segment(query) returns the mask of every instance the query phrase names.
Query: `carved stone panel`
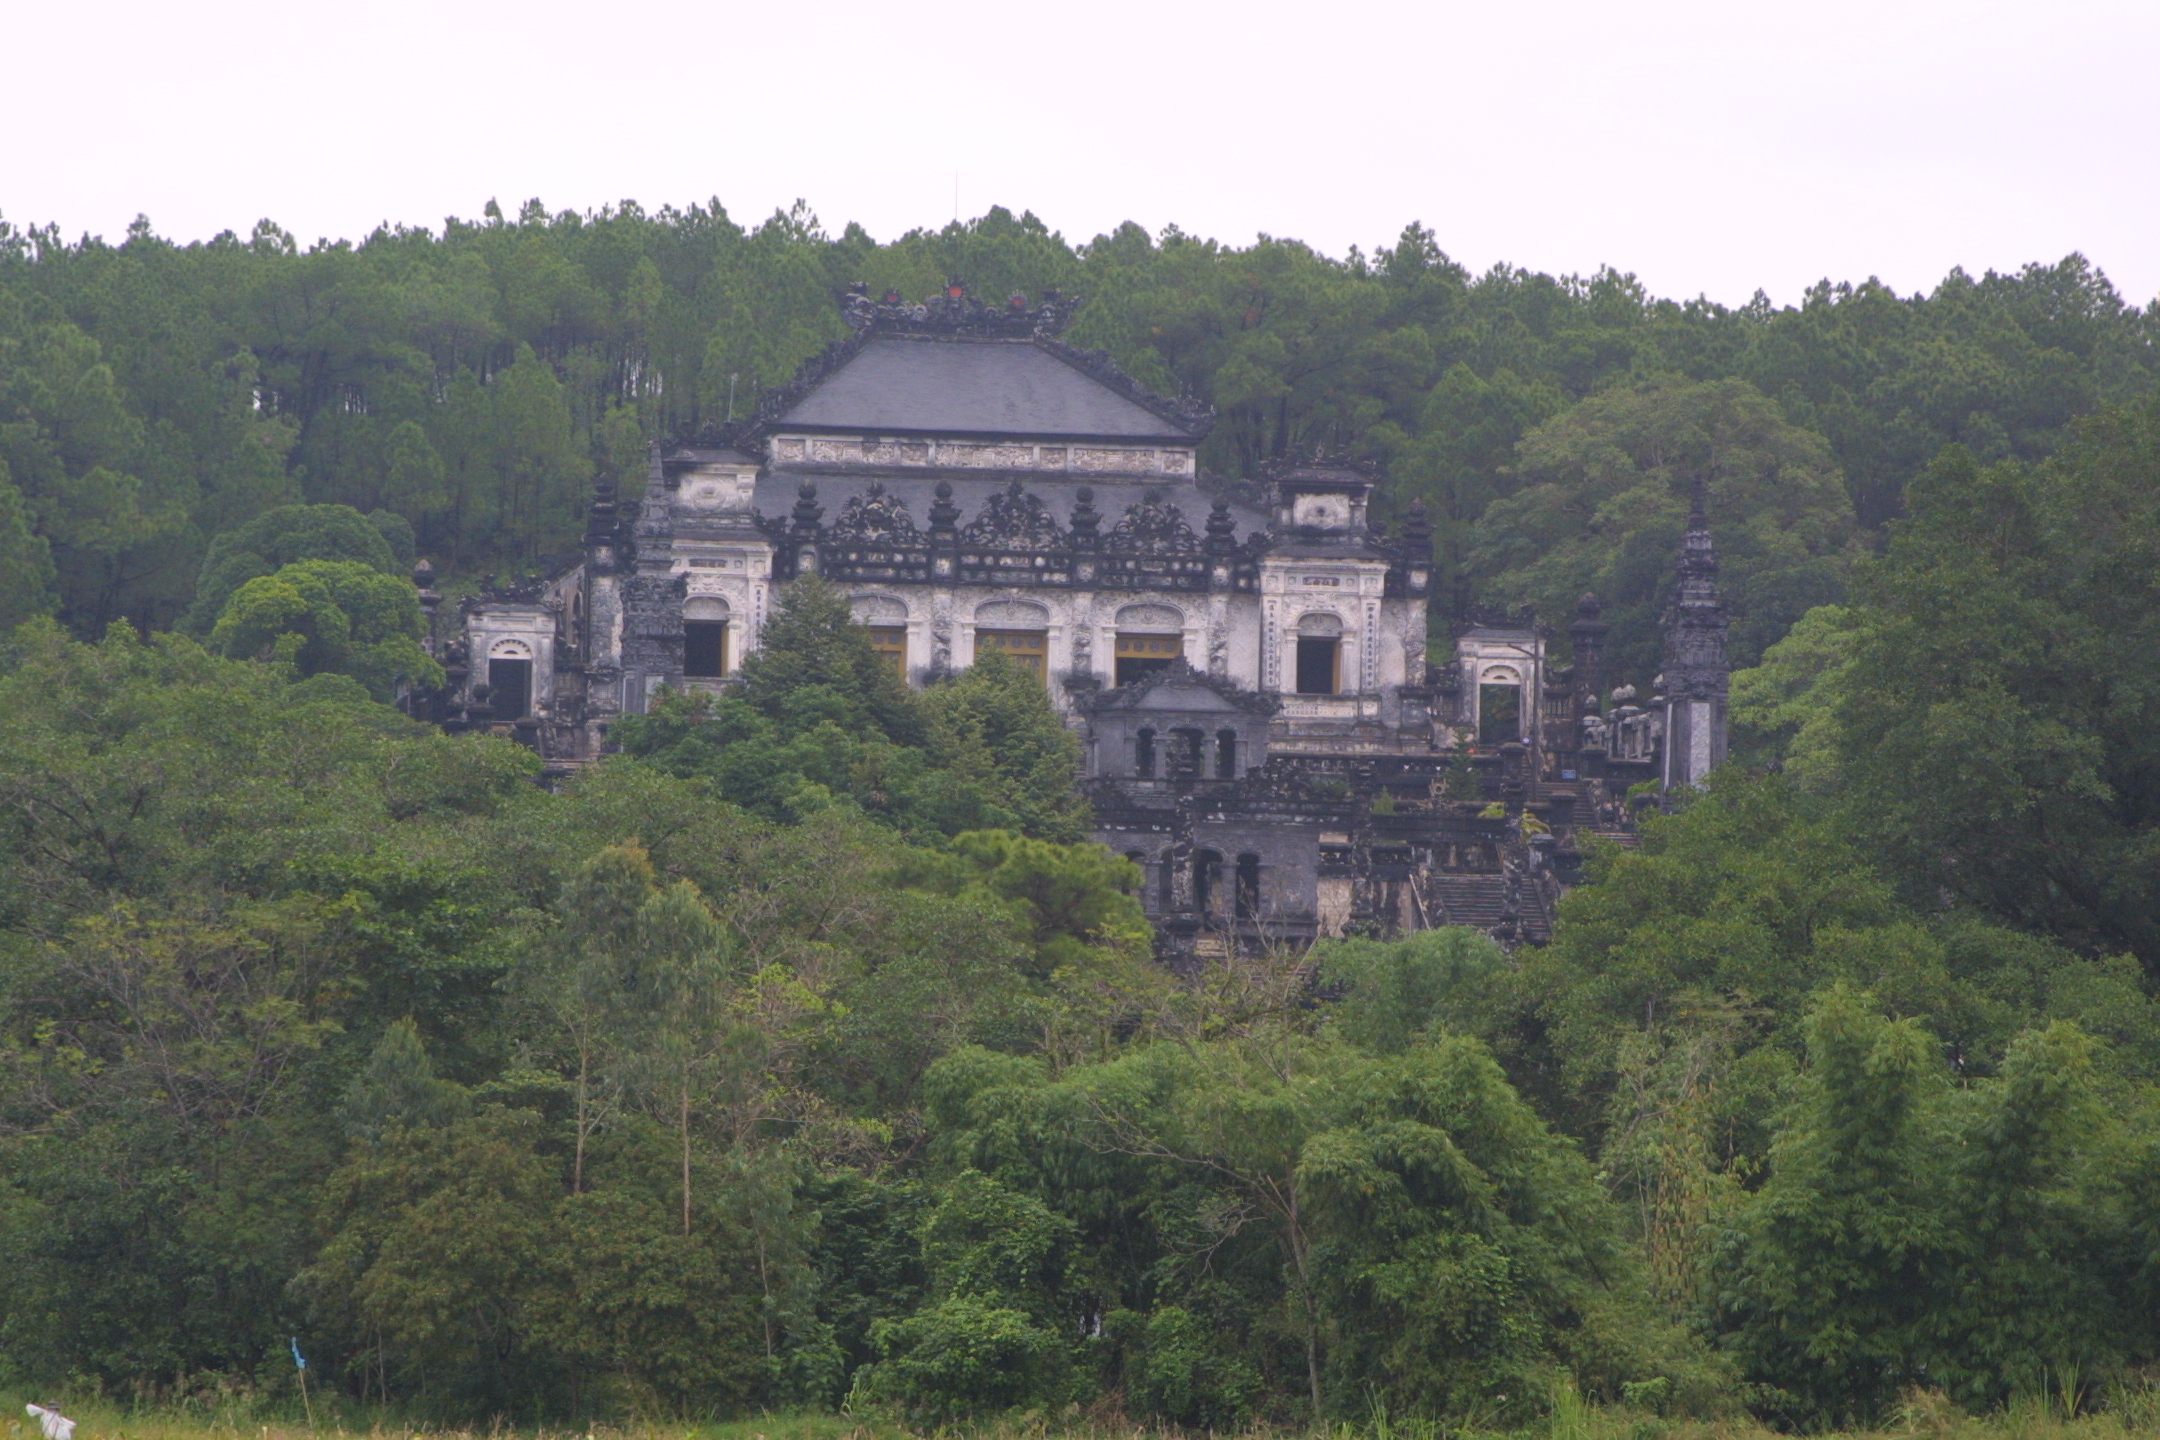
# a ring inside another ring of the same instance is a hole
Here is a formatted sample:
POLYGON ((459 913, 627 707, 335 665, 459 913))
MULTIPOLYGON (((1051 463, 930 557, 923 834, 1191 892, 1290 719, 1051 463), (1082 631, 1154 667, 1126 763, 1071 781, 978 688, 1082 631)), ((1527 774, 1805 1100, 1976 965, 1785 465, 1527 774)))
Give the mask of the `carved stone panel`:
POLYGON ((1106 548, 1114 552, 1133 554, 1196 554, 1200 547, 1197 535, 1184 520, 1178 506, 1156 499, 1147 499, 1131 506, 1106 538, 1106 548))
POLYGON ((910 546, 922 544, 923 540, 903 502, 896 497, 886 494, 882 485, 873 483, 865 493, 850 498, 828 532, 828 537, 836 541, 893 546, 910 546))
POLYGON ((991 495, 975 519, 960 530, 960 542, 969 548, 1026 550, 1037 551, 1064 547, 1065 531, 1040 497, 1028 492, 1016 481, 1005 491, 991 495))
POLYGON ((1032 446, 947 443, 940 446, 940 457, 943 462, 954 467, 982 469, 1005 469, 1032 468, 1034 464, 1034 451, 1032 446))
POLYGON ((1082 447, 1074 447, 1070 452, 1070 470, 1083 473, 1144 473, 1155 470, 1155 452, 1148 450, 1137 450, 1082 447))
POLYGON ((1121 607, 1116 614, 1116 625, 1122 631, 1165 633, 1181 633, 1185 625, 1185 614, 1173 606, 1151 603, 1140 603, 1121 607))
POLYGON ((682 667, 684 577, 641 574, 627 578, 621 585, 624 614, 622 661, 624 668, 652 675, 678 675, 682 667))
POLYGON ((988 601, 977 606, 974 622, 980 627, 1001 628, 1036 629, 1047 625, 1050 617, 1046 607, 1029 601, 988 601))

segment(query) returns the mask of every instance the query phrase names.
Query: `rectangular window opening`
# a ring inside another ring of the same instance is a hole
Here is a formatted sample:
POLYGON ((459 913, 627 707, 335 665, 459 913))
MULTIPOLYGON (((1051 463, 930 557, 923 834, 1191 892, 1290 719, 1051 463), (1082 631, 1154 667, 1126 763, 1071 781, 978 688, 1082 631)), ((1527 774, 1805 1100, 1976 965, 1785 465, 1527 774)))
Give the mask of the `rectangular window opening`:
POLYGON ((525 717, 530 712, 533 662, 527 659, 489 659, 488 664, 488 683, 491 688, 491 705, 494 718, 501 720, 512 720, 525 717))
POLYGON ((726 621, 686 621, 684 629, 684 673, 686 678, 719 678, 726 674, 726 621))
POLYGON ((1182 656, 1183 637, 1179 635, 1155 634, 1136 634, 1120 632, 1115 637, 1114 653, 1115 665, 1114 683, 1119 687, 1135 683, 1147 674, 1165 669, 1182 656))
POLYGON ((1479 744, 1496 745, 1521 739, 1521 686, 1514 684, 1480 684, 1479 689, 1479 744))
POLYGON ((1043 631, 979 630, 974 635, 977 655, 994 651, 1002 654, 1040 681, 1047 679, 1047 633, 1043 631))
POLYGON ((889 663, 904 681, 907 676, 907 626, 868 626, 866 630, 872 650, 889 663))
POLYGON ((1333 637, 1300 637, 1297 641, 1296 674, 1296 693, 1311 695, 1330 695, 1338 693, 1340 640, 1333 637))
POLYGON ((1220 885, 1222 857, 1218 852, 1202 851, 1195 856, 1193 874, 1194 907, 1205 919, 1220 905, 1220 885))

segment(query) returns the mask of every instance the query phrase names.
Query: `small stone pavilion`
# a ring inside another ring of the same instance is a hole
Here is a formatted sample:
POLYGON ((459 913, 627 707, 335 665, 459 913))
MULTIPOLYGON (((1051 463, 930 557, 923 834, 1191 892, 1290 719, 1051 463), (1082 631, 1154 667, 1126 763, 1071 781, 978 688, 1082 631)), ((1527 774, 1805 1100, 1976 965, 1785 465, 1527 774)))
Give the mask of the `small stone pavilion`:
POLYGON ((1669 639, 1671 692, 1638 709, 1630 689, 1604 697, 1598 603, 1586 595, 1568 631, 1572 665, 1552 662, 1553 633, 1527 614, 1474 616, 1430 659, 1431 537, 1417 505, 1390 534, 1372 522, 1373 474, 1356 464, 1317 456, 1230 481, 1200 467, 1211 411, 1146 391, 1107 359, 1061 341, 1073 300, 981 302, 957 284, 919 304, 854 289, 842 301, 851 333, 760 400, 752 421, 656 449, 642 495, 595 494, 580 550, 531 583, 488 591, 435 622, 449 687, 412 705, 446 725, 514 734, 562 775, 602 755, 613 718, 642 712, 662 687, 725 688, 792 580, 815 572, 844 590, 872 643, 912 684, 930 685, 996 650, 1041 677, 1056 708, 1082 737, 1099 841, 1138 863, 1165 957, 1177 965, 1348 933, 1387 935, 1452 923, 1484 927, 1508 943, 1541 941, 1587 834, 1630 835, 1622 797, 1642 780, 1691 785, 1724 758, 1725 616, 1715 594, 1715 557, 1699 505, 1688 534, 1669 639))

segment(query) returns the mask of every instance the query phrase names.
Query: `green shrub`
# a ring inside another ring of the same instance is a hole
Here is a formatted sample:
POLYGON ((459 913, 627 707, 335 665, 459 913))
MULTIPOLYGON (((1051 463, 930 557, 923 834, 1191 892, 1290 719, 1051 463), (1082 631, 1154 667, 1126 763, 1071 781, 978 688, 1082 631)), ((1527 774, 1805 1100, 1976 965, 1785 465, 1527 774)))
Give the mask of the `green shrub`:
POLYGON ((1260 1375, 1246 1358, 1224 1351, 1216 1332, 1183 1307, 1161 1306, 1148 1315, 1139 1362, 1133 1369, 1132 1399, 1137 1406, 1180 1426, 1232 1431, 1246 1425, 1261 1387, 1260 1375))
POLYGON ((937 1422, 1063 1402, 1071 1387, 1071 1361, 1065 1341, 1020 1310, 991 1304, 969 1296, 954 1295, 903 1320, 877 1322, 871 1335, 880 1357, 865 1388, 871 1398, 899 1404, 913 1420, 937 1422))

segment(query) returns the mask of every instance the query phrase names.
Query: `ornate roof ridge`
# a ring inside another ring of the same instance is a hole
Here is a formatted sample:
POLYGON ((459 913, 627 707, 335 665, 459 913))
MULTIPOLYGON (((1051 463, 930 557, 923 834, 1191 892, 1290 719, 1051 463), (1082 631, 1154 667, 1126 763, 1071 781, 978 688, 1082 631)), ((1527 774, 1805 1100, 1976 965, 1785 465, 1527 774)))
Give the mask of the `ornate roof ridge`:
POLYGON ((724 429, 706 427, 685 437, 674 440, 663 456, 663 461, 670 464, 709 457, 716 453, 722 456, 732 454, 738 461, 756 459, 752 449, 737 439, 739 427, 731 426, 724 429))
POLYGON ((1348 473, 1368 482, 1379 481, 1379 468, 1374 461, 1321 445, 1302 448, 1263 460, 1258 468, 1263 479, 1276 481, 1295 476, 1315 476, 1333 473, 1348 473))
POLYGON ((517 574, 504 576, 489 571, 481 577, 479 587, 462 602, 467 608, 477 604, 500 603, 534 603, 540 601, 547 590, 586 561, 583 549, 574 549, 542 557, 529 569, 517 574))
POLYGON ((1055 338, 1068 326, 1081 298, 1052 289, 1045 291, 1041 302, 1031 306, 1025 293, 1015 291, 1002 306, 989 304, 969 293, 964 283, 949 279, 944 290, 912 305, 904 301, 894 289, 873 300, 865 282, 853 282, 840 297, 843 320, 855 331, 935 337, 987 339, 1055 338))
POLYGON ((1089 712, 1136 708, 1141 699, 1158 687, 1168 684, 1197 685, 1213 692, 1239 709, 1252 713, 1271 715, 1280 709, 1280 697, 1269 693, 1243 689, 1227 678, 1198 671, 1181 657, 1130 684, 1083 695, 1077 698, 1078 707, 1089 712))

